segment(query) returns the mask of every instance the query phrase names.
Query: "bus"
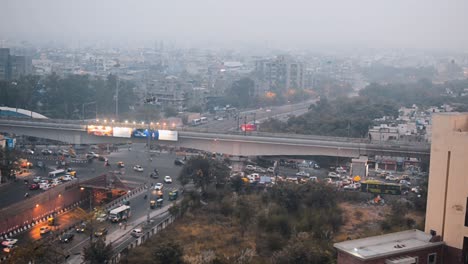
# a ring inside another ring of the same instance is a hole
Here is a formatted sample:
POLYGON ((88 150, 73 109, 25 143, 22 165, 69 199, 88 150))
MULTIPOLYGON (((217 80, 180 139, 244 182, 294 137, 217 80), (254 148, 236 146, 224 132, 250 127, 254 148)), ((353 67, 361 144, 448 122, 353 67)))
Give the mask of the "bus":
POLYGON ((48 178, 55 178, 63 176, 64 176, 68 173, 65 170, 61 169, 57 170, 54 170, 56 171, 49 172, 48 176, 50 177, 48 178))
POLYGON ((192 126, 197 126, 201 124, 201 119, 193 119, 192 122, 192 126))
POLYGON ((207 123, 208 121, 207 117, 201 117, 200 120, 201 123, 207 123))
POLYGON ((401 185, 397 184, 388 183, 384 183, 377 181, 365 181, 361 182, 361 192, 364 192, 376 194, 384 194, 397 195, 401 195, 402 189, 401 185))
POLYGON ((120 221, 128 219, 130 216, 130 206, 128 205, 123 205, 121 206, 116 208, 110 211, 109 216, 110 221, 115 223, 116 222, 120 222, 120 221))

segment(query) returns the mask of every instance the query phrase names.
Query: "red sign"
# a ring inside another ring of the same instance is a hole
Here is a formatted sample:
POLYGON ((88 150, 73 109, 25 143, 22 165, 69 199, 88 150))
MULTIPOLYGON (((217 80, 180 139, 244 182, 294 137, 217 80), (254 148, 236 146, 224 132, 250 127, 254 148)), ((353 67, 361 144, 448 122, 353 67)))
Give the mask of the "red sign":
POLYGON ((257 126, 254 124, 242 124, 241 126, 241 130, 244 131, 255 131, 257 130, 257 126))

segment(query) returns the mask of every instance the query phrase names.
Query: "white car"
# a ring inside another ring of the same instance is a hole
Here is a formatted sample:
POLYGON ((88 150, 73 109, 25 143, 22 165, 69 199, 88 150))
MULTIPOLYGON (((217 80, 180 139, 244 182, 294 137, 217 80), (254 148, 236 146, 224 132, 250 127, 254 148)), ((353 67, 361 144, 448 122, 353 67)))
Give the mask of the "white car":
POLYGON ((71 181, 75 179, 75 178, 70 175, 66 174, 68 175, 63 176, 62 181, 71 181))
POLYGON ((347 190, 357 190, 361 187, 357 184, 351 184, 344 186, 344 188, 342 189, 347 190))
POLYGON ((133 170, 140 172, 143 172, 144 171, 143 167, 139 165, 135 165, 133 168, 133 170))
POLYGON ((172 183, 172 179, 171 176, 165 176, 164 178, 164 182, 167 183, 172 183))
POLYGON ((398 183, 404 185, 411 185, 411 182, 410 182, 406 180, 402 180, 398 183))
POLYGON ((25 152, 27 154, 34 155, 34 151, 31 149, 26 149, 25 152))
POLYGON ((256 167, 252 165, 247 165, 245 168, 246 170, 250 170, 255 171, 256 169, 256 167))
POLYGON ((15 245, 18 241, 18 239, 8 238, 3 241, 2 242, 2 246, 4 246, 15 245))
POLYGON ((163 184, 161 183, 156 183, 154 187, 154 190, 162 190, 163 188, 163 184))
POLYGON ((267 172, 274 173, 274 167, 269 167, 267 170, 267 172))
POLYGON ((38 183, 42 181, 42 177, 38 176, 36 176, 33 180, 34 183, 38 183))
POLYGON ((87 158, 99 158, 99 154, 98 154, 94 152, 88 152, 86 155, 87 158))
POLYGON ((136 238, 137 238, 143 235, 142 230, 141 228, 135 228, 137 229, 133 229, 131 233, 132 236, 136 238))
POLYGON ((296 173, 296 176, 305 177, 310 177, 310 174, 304 171, 299 171, 301 172, 296 173))
POLYGON ((52 153, 52 151, 48 149, 44 149, 40 152, 44 155, 51 155, 52 153))
POLYGON ((260 167, 256 167, 255 171, 260 173, 264 173, 267 171, 265 169, 260 167))
POLYGON ((329 172, 328 175, 328 177, 335 178, 340 178, 340 174, 338 174, 334 172, 329 172))
POLYGON ((397 181, 398 179, 399 178, 390 175, 388 176, 387 177, 386 175, 385 180, 392 181, 397 181))
POLYGON ((102 213, 100 214, 99 214, 96 216, 96 220, 99 222, 103 222, 107 220, 107 214, 102 213))

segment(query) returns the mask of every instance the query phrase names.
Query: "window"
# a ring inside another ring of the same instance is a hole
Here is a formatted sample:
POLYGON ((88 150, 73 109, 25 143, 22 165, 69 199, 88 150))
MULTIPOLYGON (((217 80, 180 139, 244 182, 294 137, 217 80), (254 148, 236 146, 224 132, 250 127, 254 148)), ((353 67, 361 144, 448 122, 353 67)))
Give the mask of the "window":
POLYGON ((437 257, 437 253, 430 253, 432 254, 428 254, 428 259, 427 264, 436 264, 437 257))

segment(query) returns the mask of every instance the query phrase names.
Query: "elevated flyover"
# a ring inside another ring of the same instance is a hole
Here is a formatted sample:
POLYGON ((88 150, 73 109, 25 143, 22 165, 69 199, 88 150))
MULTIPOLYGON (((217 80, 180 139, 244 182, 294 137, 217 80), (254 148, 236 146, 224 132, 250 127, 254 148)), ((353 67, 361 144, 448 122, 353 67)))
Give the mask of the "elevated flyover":
MULTIPOLYGON (((317 155, 347 157, 358 157, 364 155, 381 155, 411 157, 428 157, 430 153, 430 145, 426 143, 415 143, 411 144, 394 142, 371 143, 364 139, 316 136, 262 133, 256 132, 245 135, 232 132, 228 133, 204 130, 178 130, 178 141, 173 142, 167 141, 157 141, 158 144, 172 145, 178 147, 190 148, 239 156, 268 155, 317 155)), ((91 135, 87 133, 87 125, 93 125, 78 121, 62 120, 39 120, 31 119, 27 120, 5 119, 0 119, 0 132, 4 132, 49 139, 75 144, 121 143, 128 141, 135 142, 146 142, 146 138, 123 138, 91 135)), ((139 126, 127 124, 113 124, 114 127, 125 127, 145 128, 144 124, 139 126)))

